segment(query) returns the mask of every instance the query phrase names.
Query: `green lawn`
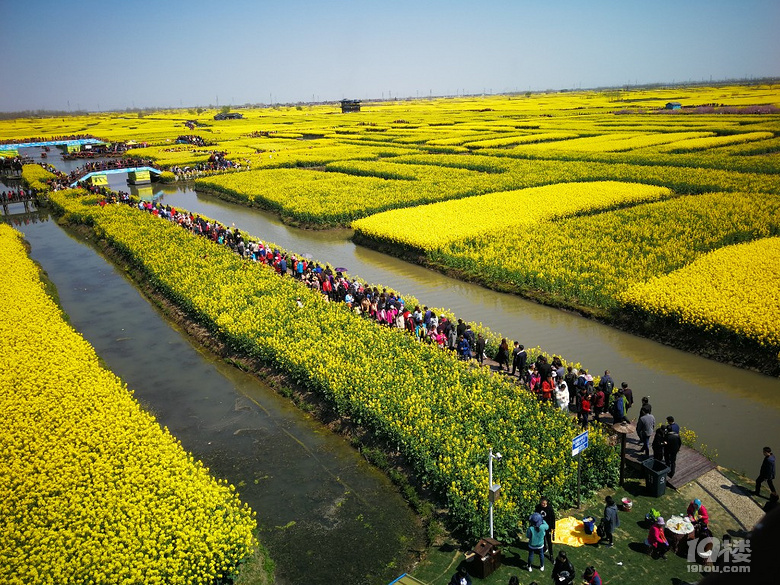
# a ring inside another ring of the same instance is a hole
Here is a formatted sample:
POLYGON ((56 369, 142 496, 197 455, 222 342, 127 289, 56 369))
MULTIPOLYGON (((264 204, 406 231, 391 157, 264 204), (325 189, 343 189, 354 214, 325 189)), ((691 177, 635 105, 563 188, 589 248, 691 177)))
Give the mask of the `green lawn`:
MULTIPOLYGON (((614 532, 614 548, 595 545, 576 547, 554 544, 554 553, 565 549, 577 572, 575 583, 580 583, 582 573, 588 565, 594 565, 605 583, 640 585, 667 583, 673 585, 698 582, 701 574, 688 571, 688 560, 669 552, 667 561, 652 559, 645 551, 644 543, 649 527, 644 515, 654 507, 666 518, 674 514, 684 512, 692 499, 699 497, 708 509, 710 517, 710 527, 715 537, 726 535, 744 536, 744 532, 734 518, 716 503, 710 501, 695 482, 684 487, 678 492, 670 489, 660 498, 645 496, 644 480, 629 476, 621 489, 604 491, 584 502, 581 510, 571 510, 557 513, 558 517, 574 516, 580 518, 589 515, 600 518, 602 514, 604 497, 611 494, 618 503, 624 497, 629 497, 635 502, 631 512, 620 512, 620 527, 614 532)), ((536 581, 540 584, 549 583, 553 563, 547 559, 544 574, 536 568, 530 573, 525 569, 528 552, 523 540, 503 547, 504 559, 502 566, 486 579, 473 579, 474 583, 483 583, 487 585, 506 585, 511 575, 518 575, 521 585, 536 581)), ((452 539, 430 550, 428 557, 413 571, 414 577, 430 585, 446 585, 453 574, 464 560, 464 549, 452 539)), ((749 480, 732 475, 731 479, 742 485, 749 485, 749 480)), ((525 526, 517 530, 525 534, 525 526)), ((538 560, 534 558, 534 565, 538 567, 538 560)))

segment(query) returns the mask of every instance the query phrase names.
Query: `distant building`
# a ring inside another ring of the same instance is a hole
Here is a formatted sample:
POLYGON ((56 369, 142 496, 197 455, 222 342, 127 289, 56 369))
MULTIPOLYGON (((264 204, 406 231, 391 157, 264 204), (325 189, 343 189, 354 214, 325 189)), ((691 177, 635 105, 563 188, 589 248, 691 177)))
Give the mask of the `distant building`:
POLYGON ((361 100, 351 100, 345 99, 340 101, 342 113, 360 112, 361 106, 361 100))
POLYGON ((677 102, 670 102, 666 103, 665 108, 667 110, 677 110, 682 108, 682 107, 681 103, 677 102))
POLYGON ((241 113, 230 112, 226 113, 219 113, 214 116, 214 120, 240 119, 244 117, 241 113))

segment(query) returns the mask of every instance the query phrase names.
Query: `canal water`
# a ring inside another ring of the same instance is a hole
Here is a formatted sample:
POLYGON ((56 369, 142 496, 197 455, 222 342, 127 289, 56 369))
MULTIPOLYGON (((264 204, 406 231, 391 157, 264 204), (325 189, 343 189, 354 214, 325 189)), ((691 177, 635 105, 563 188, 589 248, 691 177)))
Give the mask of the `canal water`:
POLYGON ((31 246, 31 257, 39 262, 55 285, 72 325, 83 334, 110 369, 122 378, 139 401, 182 442, 183 447, 210 468, 212 474, 236 485, 241 498, 257 512, 260 537, 277 566, 277 583, 355 584, 388 582, 401 573, 413 549, 420 550, 423 536, 416 517, 384 474, 367 464, 349 444, 262 383, 204 352, 163 318, 123 275, 87 244, 62 229, 44 212, 11 218, 11 224, 24 233, 31 246))
POLYGON ((82 167, 89 162, 101 162, 111 160, 110 158, 95 157, 87 159, 75 158, 67 160, 62 157, 66 153, 61 147, 51 146, 48 152, 40 147, 22 147, 18 148, 18 152, 22 156, 30 158, 36 163, 46 163, 53 166, 62 172, 69 173, 73 170, 82 167))
MULTIPOLYGON (((161 202, 204 215, 300 254, 310 254, 314 260, 345 268, 353 275, 415 297, 429 306, 452 309, 457 316, 469 321, 480 322, 510 339, 580 363, 592 373, 601 374, 608 368, 618 383, 626 381, 633 390, 637 402, 641 396, 649 396, 658 423, 671 414, 683 426, 696 431, 699 441, 718 454, 717 463, 754 476, 760 465, 764 445, 780 445, 780 379, 767 376, 713 361, 650 340, 626 333, 568 312, 534 303, 509 294, 495 292, 476 285, 450 278, 436 272, 354 244, 350 240, 352 232, 346 229, 322 231, 297 229, 285 225, 273 214, 231 203, 182 185, 154 186, 154 197, 161 202)), ((115 188, 123 188, 122 177, 114 176, 115 188)))

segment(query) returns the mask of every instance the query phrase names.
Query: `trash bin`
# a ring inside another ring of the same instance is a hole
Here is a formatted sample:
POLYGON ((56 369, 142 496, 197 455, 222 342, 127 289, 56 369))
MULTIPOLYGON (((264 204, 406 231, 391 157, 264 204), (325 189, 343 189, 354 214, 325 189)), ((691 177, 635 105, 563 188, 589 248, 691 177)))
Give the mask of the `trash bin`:
POLYGON ((478 542, 469 555, 470 567, 470 573, 474 576, 482 579, 486 578, 494 572, 497 568, 501 566, 502 558, 499 541, 489 538, 483 538, 478 542))
POLYGON ((595 527, 595 520, 592 516, 583 518, 584 530, 587 535, 593 534, 595 527))
POLYGON ((643 462, 645 472, 646 486, 648 491, 648 495, 655 497, 660 497, 665 493, 666 483, 666 477, 670 470, 663 462, 651 457, 643 462))

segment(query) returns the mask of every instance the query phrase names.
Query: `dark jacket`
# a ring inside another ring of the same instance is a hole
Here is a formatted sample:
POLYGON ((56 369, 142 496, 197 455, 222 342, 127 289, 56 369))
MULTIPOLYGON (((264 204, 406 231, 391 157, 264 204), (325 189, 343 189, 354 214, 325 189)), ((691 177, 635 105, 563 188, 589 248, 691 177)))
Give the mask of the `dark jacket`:
POLYGON ((525 369, 527 364, 527 353, 524 349, 519 351, 515 357, 515 367, 521 371, 525 369))
POLYGON ((610 532, 615 528, 620 526, 617 506, 614 504, 611 506, 605 506, 604 511, 603 517, 605 525, 605 529, 610 532))
POLYGON ((772 454, 768 456, 765 456, 761 466, 760 477, 767 479, 774 479, 776 466, 775 465, 775 456, 772 454))
POLYGON ((678 433, 667 432, 665 440, 665 450, 668 455, 676 455, 679 451, 682 445, 680 437, 678 433))
POLYGON ((554 510, 548 501, 548 506, 542 506, 541 504, 537 504, 535 508, 535 512, 541 514, 543 519, 548 525, 550 530, 555 530, 556 519, 554 510))
POLYGON ((575 570, 573 565, 568 558, 563 562, 558 558, 556 558, 552 574, 552 579, 556 585, 568 585, 572 583, 575 577, 575 570), (558 578, 560 574, 564 572, 564 571, 568 573, 570 577, 569 579, 565 579, 559 580, 558 578))
POLYGON ((552 371, 552 367, 548 362, 537 362, 537 370, 541 376, 542 381, 546 380, 551 378, 552 371))

